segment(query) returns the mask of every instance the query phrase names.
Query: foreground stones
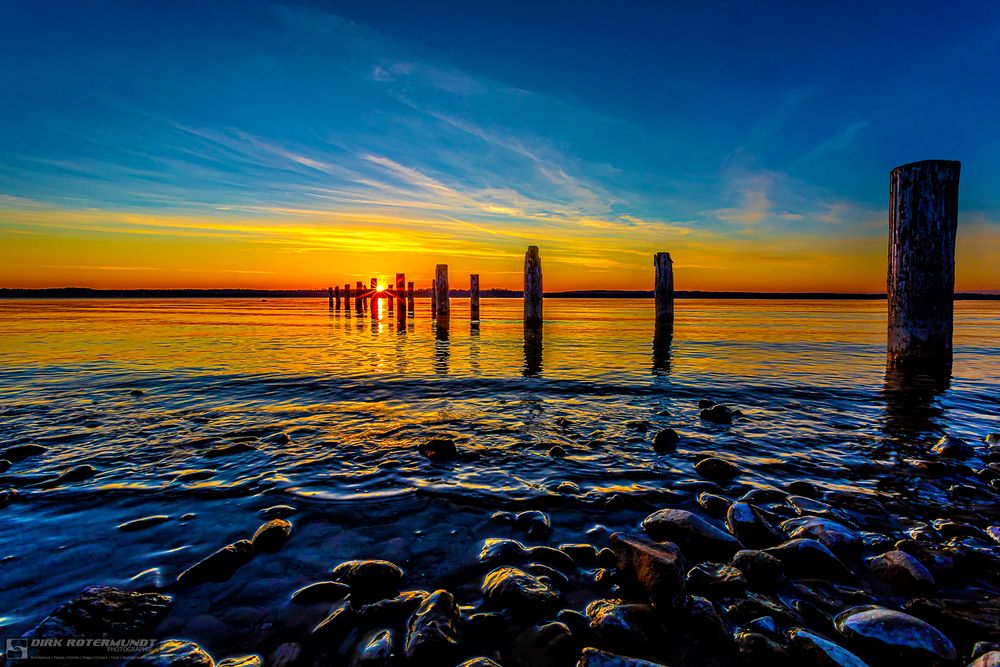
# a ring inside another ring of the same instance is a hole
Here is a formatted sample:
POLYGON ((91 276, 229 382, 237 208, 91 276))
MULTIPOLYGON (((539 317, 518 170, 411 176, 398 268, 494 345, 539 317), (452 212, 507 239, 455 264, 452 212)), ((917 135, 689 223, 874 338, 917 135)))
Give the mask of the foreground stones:
POLYGON ((846 610, 834 620, 837 630, 861 650, 863 656, 876 660, 898 658, 931 664, 939 661, 947 663, 956 659, 957 653, 950 640, 934 627, 923 621, 907 614, 876 606, 867 606, 846 610))
POLYGON ((181 573, 177 578, 177 583, 181 586, 192 586, 210 582, 217 583, 228 581, 238 569, 250 562, 256 553, 251 540, 240 540, 218 550, 181 573))
POLYGON ((426 661, 447 659, 455 650, 459 642, 459 630, 460 614, 453 595, 445 590, 437 590, 422 602, 409 621, 404 651, 407 659, 426 661))
POLYGON ((144 654, 128 661, 127 665, 155 667, 214 667, 214 660, 197 643, 176 639, 172 639, 162 642, 144 654))
POLYGON ((708 559, 727 559, 742 547, 737 539, 694 513, 678 509, 664 509, 650 515, 641 523, 644 529, 655 541, 668 541, 676 543, 686 555, 699 560, 703 555, 708 559))
POLYGON ((625 657, 620 655, 610 653, 594 648, 584 648, 577 667, 663 667, 661 664, 639 659, 625 657))
POLYGON ((482 593, 488 604, 499 609, 506 609, 515 614, 528 615, 549 609, 558 604, 560 596, 557 590, 537 577, 513 567, 503 567, 492 571, 485 578, 482 585, 482 593))
POLYGON ((656 606, 676 606, 683 598, 685 591, 685 561, 680 549, 677 545, 668 542, 659 544, 640 536, 620 533, 614 533, 609 540, 616 555, 618 569, 638 583, 656 606))
POLYGON ((36 638, 96 637, 117 637, 140 636, 158 623, 167 612, 171 601, 170 597, 155 593, 137 593, 106 586, 95 586, 86 588, 74 598, 61 605, 27 635, 36 638))

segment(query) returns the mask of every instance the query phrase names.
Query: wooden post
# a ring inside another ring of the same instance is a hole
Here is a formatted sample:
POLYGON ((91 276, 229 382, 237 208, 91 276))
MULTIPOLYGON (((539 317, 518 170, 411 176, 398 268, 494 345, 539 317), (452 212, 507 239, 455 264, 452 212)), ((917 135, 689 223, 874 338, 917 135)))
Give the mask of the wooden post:
POLYGON ((378 317, 378 301, 380 294, 377 290, 378 283, 377 278, 373 277, 370 282, 370 311, 373 319, 378 317))
POLYGON ((543 298, 542 271, 538 248, 534 246, 529 246, 525 256, 524 271, 524 290, 523 294, 524 314, 524 326, 528 328, 541 328, 543 320, 543 298))
POLYGON ((395 287, 393 297, 394 301, 398 300, 399 310, 399 315, 402 319, 406 317, 406 305, 405 300, 406 288, 405 273, 397 273, 395 277, 395 287))
POLYGON ((480 283, 478 274, 470 274, 470 320, 479 320, 480 316, 480 310, 479 289, 480 283))
POLYGON ((351 309, 351 294, 350 283, 344 285, 344 307, 345 311, 349 314, 351 309))
POLYGON ((432 318, 436 317, 437 311, 437 305, 436 301, 437 295, 437 289, 436 280, 432 280, 430 296, 431 316, 432 318))
POLYGON ((673 276, 672 260, 668 252, 659 252, 654 255, 655 279, 654 287, 655 307, 655 320, 660 323, 673 321, 674 315, 673 276))
POLYGON ((438 264, 436 267, 436 301, 437 315, 440 317, 450 317, 449 279, 448 281, 448 268, 446 264, 438 264))
POLYGON ((341 306, 340 293, 340 289, 339 285, 333 288, 334 292, 335 306, 337 310, 340 310, 341 306))
POLYGON ((362 295, 363 289, 363 281, 357 281, 355 288, 355 309, 358 314, 363 313, 364 307, 362 295))
POLYGON ((334 307, 334 302, 333 289, 332 287, 328 287, 328 304, 331 311, 334 307))
POLYGON ((892 170, 890 180, 889 244, 888 257, 888 322, 887 367, 892 368, 911 368, 944 369, 951 366, 952 356, 953 302, 960 165, 958 161, 928 160, 900 166, 892 170))
POLYGON ((415 310, 414 285, 414 281, 409 281, 407 284, 406 301, 407 299, 407 310, 410 315, 414 314, 415 310))

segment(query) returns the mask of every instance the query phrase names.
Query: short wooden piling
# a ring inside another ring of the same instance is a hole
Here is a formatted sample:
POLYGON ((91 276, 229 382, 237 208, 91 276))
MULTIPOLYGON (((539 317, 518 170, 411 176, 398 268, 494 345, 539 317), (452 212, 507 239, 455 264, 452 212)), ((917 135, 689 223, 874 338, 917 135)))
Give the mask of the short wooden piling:
POLYGON ((357 281, 355 288, 355 308, 356 312, 360 314, 364 312, 364 299, 362 298, 363 288, 363 281, 357 281))
POLYGON ((341 306, 340 288, 339 285, 333 288, 334 292, 335 306, 337 310, 340 310, 341 306))
POLYGON ((334 307, 334 296, 332 287, 328 287, 328 304, 331 311, 334 307))
POLYGON ((672 260, 668 252, 659 252, 654 255, 655 279, 654 287, 655 307, 655 317, 657 323, 672 322, 674 315, 673 273, 672 260))
POLYGON ((470 274, 470 320, 479 320, 480 316, 480 305, 479 292, 480 282, 478 274, 470 274))
POLYGON ((523 294, 524 314, 524 327, 529 328, 541 328, 543 320, 543 298, 542 271, 538 248, 534 246, 529 246, 525 256, 524 271, 524 290, 523 294))
POLYGON ((440 317, 450 317, 449 279, 448 281, 448 268, 446 264, 438 264, 436 267, 436 278, 435 282, 436 288, 436 301, 437 315, 440 317))
POLYGON ((432 280, 430 295, 431 316, 432 318, 436 317, 437 311, 437 291, 436 280, 432 280))
POLYGON ((378 283, 377 278, 373 277, 370 281, 370 293, 369 297, 370 305, 370 311, 372 318, 378 318, 378 300, 380 295, 377 289, 378 283))
POLYGON ((351 308, 351 294, 350 283, 344 285, 344 299, 343 303, 344 309, 349 315, 351 308))
POLYGON ((405 318, 407 314, 407 310, 405 301, 406 291, 405 273, 397 273, 395 276, 395 287, 393 297, 394 302, 398 300, 399 310, 399 316, 405 318))
POLYGON ((952 365, 952 348, 954 280, 960 161, 928 160, 897 167, 891 171, 887 291, 888 306, 887 366, 892 369, 907 368, 946 369, 952 365))
POLYGON ((407 305, 406 307, 409 314, 414 314, 415 310, 414 285, 414 281, 409 281, 407 284, 406 297, 407 305))

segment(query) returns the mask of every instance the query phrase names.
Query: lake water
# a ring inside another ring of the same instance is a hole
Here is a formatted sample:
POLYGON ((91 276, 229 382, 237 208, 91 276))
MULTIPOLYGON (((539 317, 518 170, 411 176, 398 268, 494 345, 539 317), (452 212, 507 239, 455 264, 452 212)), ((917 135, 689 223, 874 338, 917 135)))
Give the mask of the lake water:
POLYGON ((552 543, 590 541, 605 547, 609 531, 635 527, 652 506, 689 506, 702 484, 692 467, 696 457, 709 451, 744 468, 738 490, 807 480, 832 493, 843 491, 924 507, 897 518, 899 531, 921 525, 953 501, 944 482, 899 472, 899 460, 919 455, 945 433, 974 442, 1000 429, 1000 302, 956 302, 954 369, 948 384, 886 380, 884 369, 885 301, 679 300, 672 339, 653 345, 652 300, 548 299, 543 337, 524 343, 519 300, 483 300, 481 322, 470 324, 467 300, 455 299, 447 329, 432 321, 425 300, 408 319, 328 310, 325 300, 70 300, 0 301, 0 448, 34 442, 48 449, 0 474, 0 488, 18 488, 17 498, 0 511, 0 634, 15 637, 85 585, 103 583, 129 588, 162 588, 200 557, 257 529, 262 508, 284 503, 295 507, 293 538, 281 553, 245 567, 229 582, 179 598, 162 632, 190 637, 221 653, 273 633, 290 634, 319 620, 290 609, 287 596, 348 558, 387 558, 403 566, 413 587, 449 586, 461 600, 479 587, 467 573, 484 537, 509 535, 488 520, 494 509, 543 508, 553 517, 552 543), (742 410, 747 418, 725 427, 700 421, 697 402, 704 397, 742 410), (417 445, 434 436, 452 437, 460 456, 447 464, 432 464, 417 453, 417 445), (676 452, 659 456, 650 445, 654 433, 669 425, 682 435, 676 452), (158 513, 171 518, 142 532, 116 530, 123 521, 158 513), (53 485, 53 477, 81 463, 97 472, 86 480, 53 485), (214 457, 211 448, 240 443, 252 445, 243 452, 214 457), (548 455, 555 444, 565 448, 566 458, 548 455))

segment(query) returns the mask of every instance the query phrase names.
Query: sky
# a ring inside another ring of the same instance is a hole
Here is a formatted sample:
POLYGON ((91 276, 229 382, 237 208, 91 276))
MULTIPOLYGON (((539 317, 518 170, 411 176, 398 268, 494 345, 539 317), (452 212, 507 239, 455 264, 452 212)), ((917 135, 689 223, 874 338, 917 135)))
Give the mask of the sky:
POLYGON ((774 291, 885 291, 889 173, 898 164, 934 158, 962 160, 956 287, 960 290, 1000 290, 1000 4, 993 2, 431 2, 358 0, 346 2, 2 0, 0 4, 0 286, 316 288, 404 272, 420 286, 429 285, 436 263, 448 263, 455 288, 479 272, 483 287, 520 288, 525 246, 539 245, 547 290, 651 288, 654 252, 671 252, 678 289, 774 291))

